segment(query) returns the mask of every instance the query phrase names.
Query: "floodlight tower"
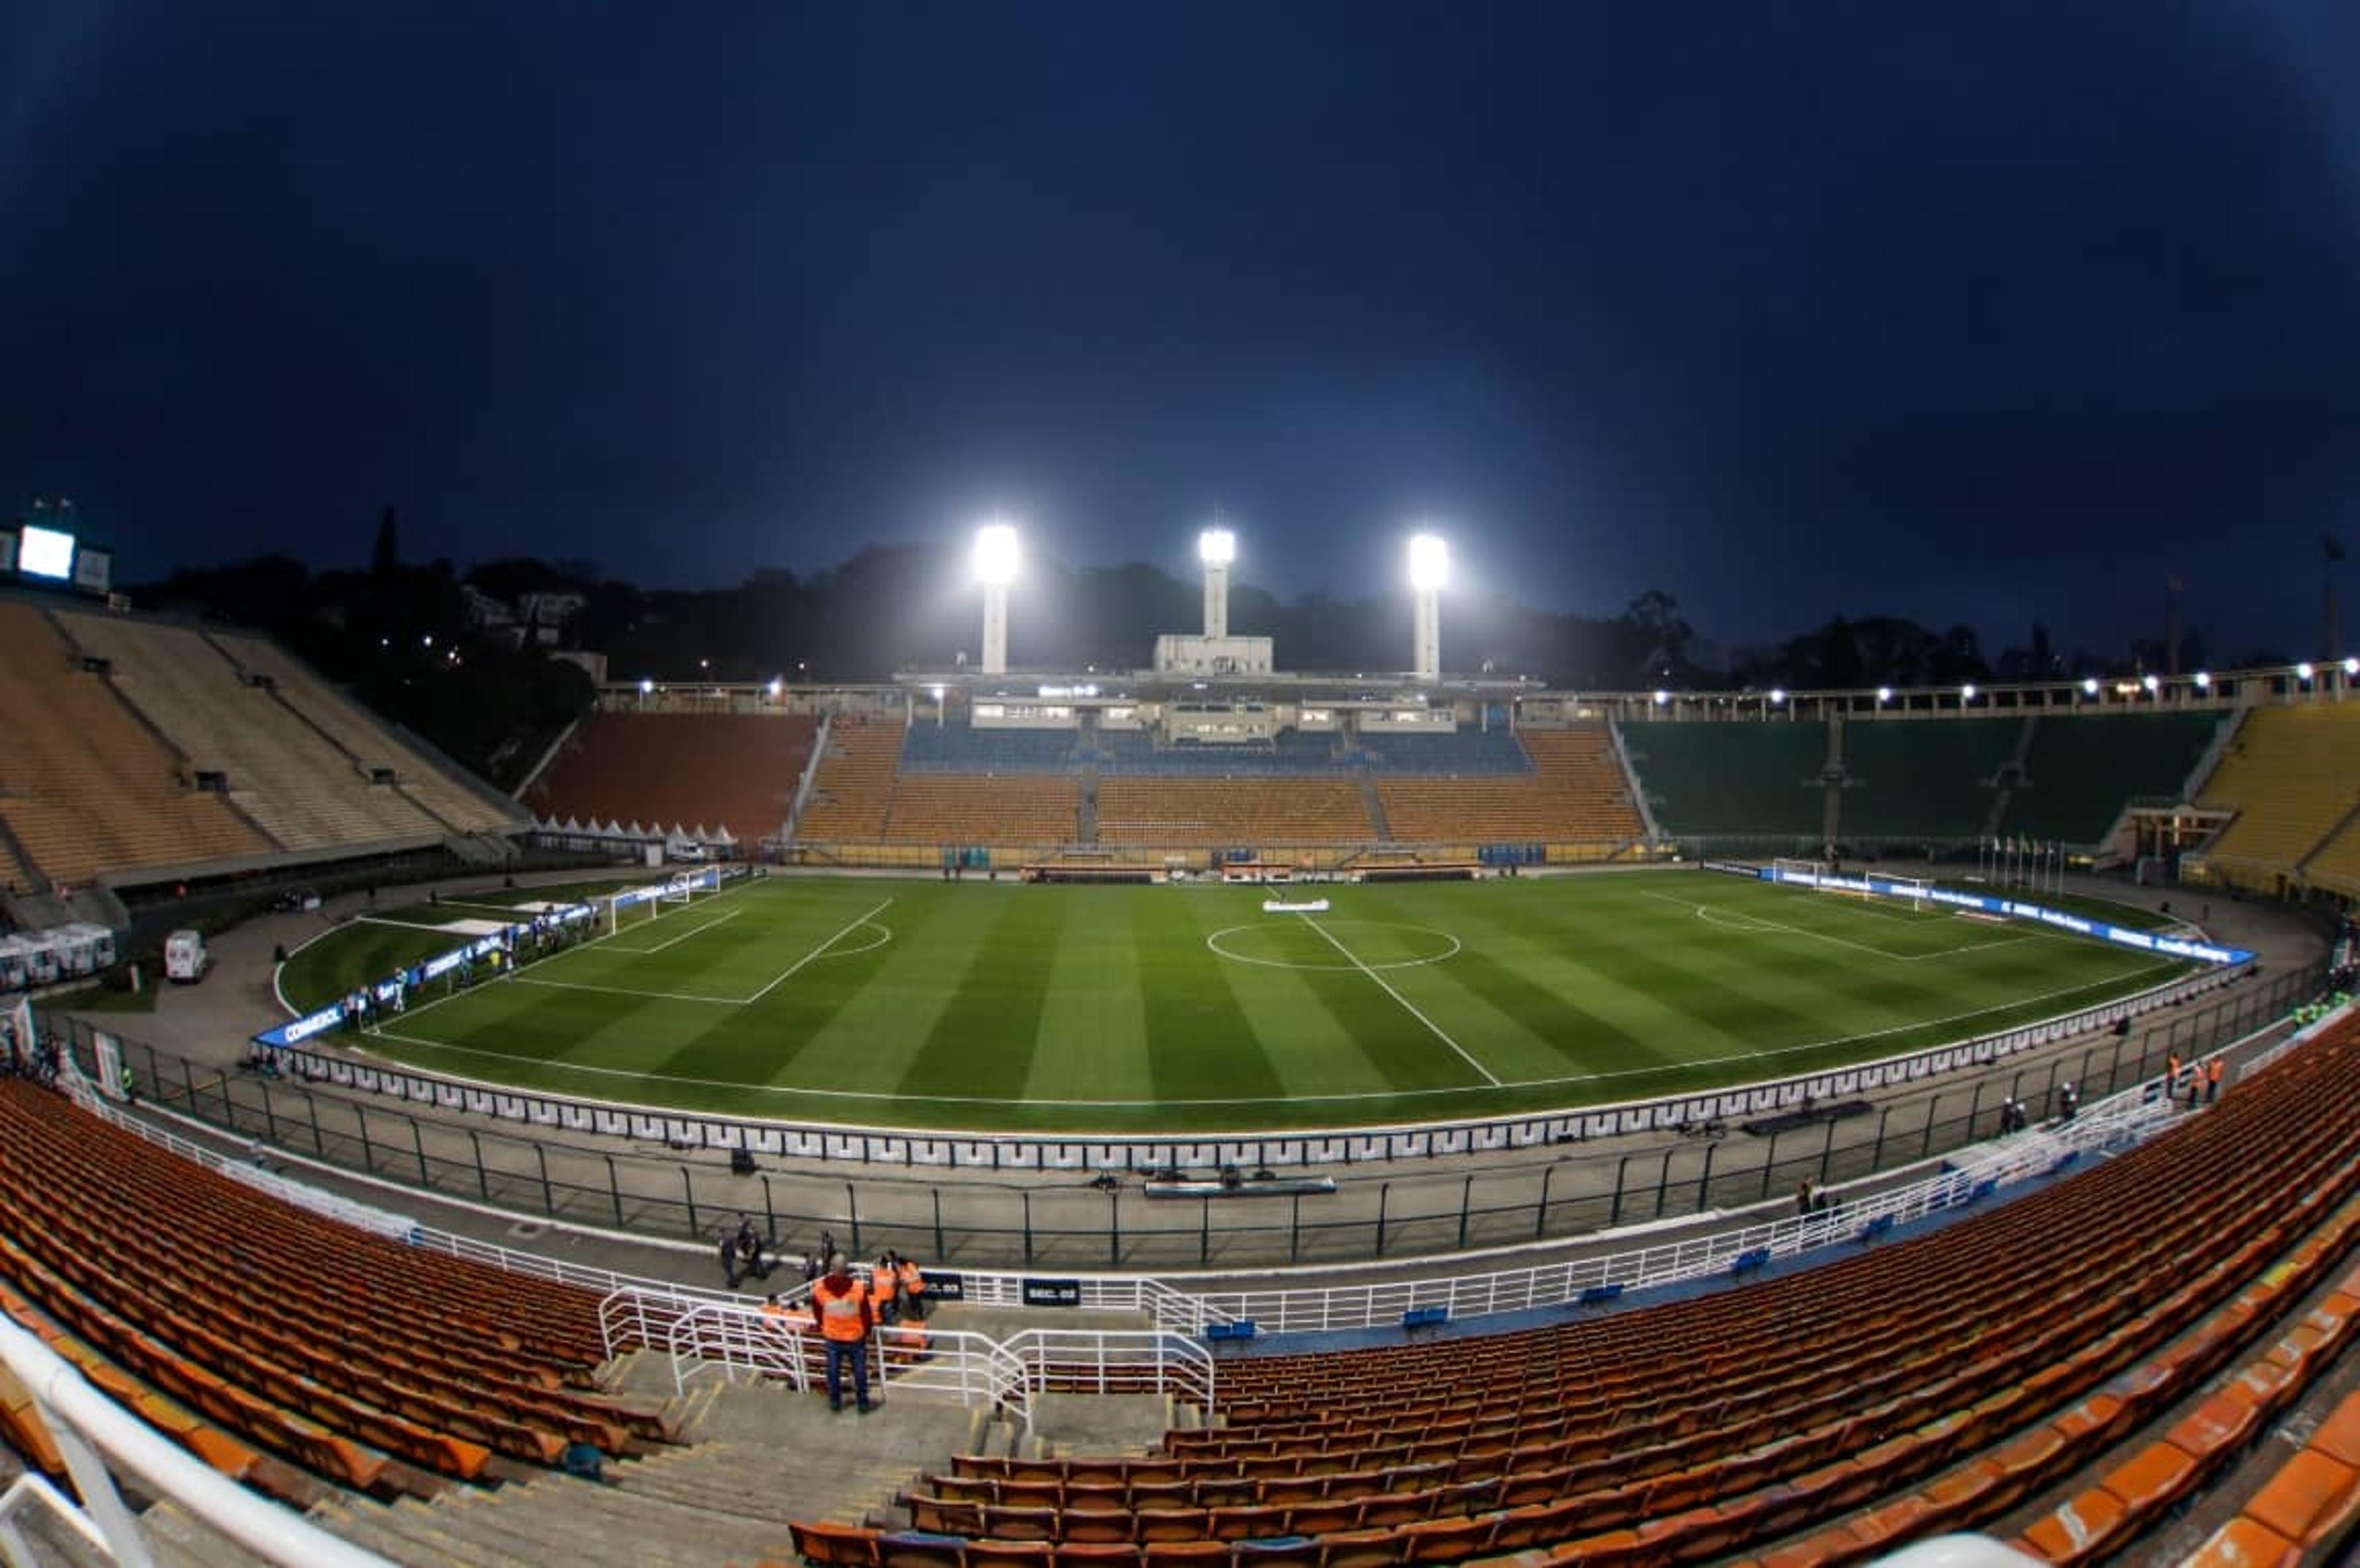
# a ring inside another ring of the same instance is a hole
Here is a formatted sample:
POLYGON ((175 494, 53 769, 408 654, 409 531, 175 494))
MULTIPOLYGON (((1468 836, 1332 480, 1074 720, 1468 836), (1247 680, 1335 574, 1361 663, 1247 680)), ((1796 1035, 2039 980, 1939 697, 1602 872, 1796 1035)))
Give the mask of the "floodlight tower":
POLYGON ((1216 527, 1201 531, 1198 542, 1198 555, 1204 570, 1204 636, 1208 641, 1227 637, 1228 582, 1229 569, 1235 558, 1235 536, 1230 529, 1216 527))
POLYGON ((1409 575, 1415 596, 1414 676, 1420 682, 1432 685, 1439 681, 1439 595, 1449 576, 1448 542, 1437 534, 1422 532, 1412 537, 1408 545, 1409 575))
POLYGON ((1008 587, 1015 573, 1019 557, 1018 537, 1013 526, 995 521, 978 529, 974 551, 974 568, 984 592, 981 670, 988 675, 1005 674, 1007 666, 1008 587))

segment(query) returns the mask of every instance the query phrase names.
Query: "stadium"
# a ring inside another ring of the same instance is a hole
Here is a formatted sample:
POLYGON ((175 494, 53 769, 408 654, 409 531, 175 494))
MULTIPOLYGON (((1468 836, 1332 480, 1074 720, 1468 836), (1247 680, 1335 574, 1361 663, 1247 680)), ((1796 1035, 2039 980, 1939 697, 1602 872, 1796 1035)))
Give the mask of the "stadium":
POLYGON ((2360 1397, 2344 1347, 2360 1310, 2360 1029, 2346 1001, 2360 870, 2360 662, 1918 689, 1578 691, 1445 665, 1449 547, 1423 534, 1406 550, 1412 636, 1399 672, 1291 671, 1270 638, 1229 631, 1229 530, 1198 539, 1204 615, 1135 670, 1011 669, 1011 528, 978 534, 981 657, 873 684, 612 681, 504 793, 372 711, 268 636, 138 610, 108 589, 104 554, 28 521, 0 608, 10 1067, 0 1094, 7 1439, 26 1467, 0 1516, 12 1561, 816 1563, 1869 1562, 1965 1532, 1986 1563, 2180 1552, 2211 1563, 2289 1561, 2337 1550, 2360 1507, 2360 1397), (874 1290, 888 1252, 917 1262, 928 1306, 867 1334, 878 1413, 857 1425, 823 1407, 826 1285, 797 1262, 840 1249, 874 1290))

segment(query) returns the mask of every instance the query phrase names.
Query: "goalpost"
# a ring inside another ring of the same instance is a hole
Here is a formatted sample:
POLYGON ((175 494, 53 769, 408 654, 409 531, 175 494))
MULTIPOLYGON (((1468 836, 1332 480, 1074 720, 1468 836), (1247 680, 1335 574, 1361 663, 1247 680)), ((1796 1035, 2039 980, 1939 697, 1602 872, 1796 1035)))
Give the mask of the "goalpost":
POLYGON ((1929 879, 1892 876, 1839 875, 1830 861, 1781 856, 1772 862, 1773 881, 1805 887, 1827 895, 1854 898, 1865 901, 1882 898, 1907 899, 1913 910, 1923 911, 1934 885, 1929 879))
POLYGON ((613 895, 605 900, 608 935, 612 935, 628 926, 645 923, 660 918, 668 905, 685 905, 720 890, 720 874, 717 866, 708 866, 698 869, 675 873, 659 883, 642 885, 613 895))

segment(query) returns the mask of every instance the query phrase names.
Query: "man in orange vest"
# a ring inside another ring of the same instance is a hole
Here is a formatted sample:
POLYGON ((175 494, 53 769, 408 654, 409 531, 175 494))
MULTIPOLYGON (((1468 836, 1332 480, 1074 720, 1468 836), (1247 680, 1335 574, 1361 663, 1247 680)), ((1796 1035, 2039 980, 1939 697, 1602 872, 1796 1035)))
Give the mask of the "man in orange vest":
POLYGON ((843 1409, 843 1368, 849 1362, 858 1412, 866 1414, 875 1407, 869 1398, 866 1356, 867 1342, 877 1320, 867 1284, 852 1275, 841 1252, 831 1256, 825 1274, 812 1285, 811 1300, 825 1345, 826 1388, 832 1411, 843 1409))
POLYGON ((913 1261, 892 1252, 889 1257, 894 1259, 900 1285, 903 1317, 914 1322, 923 1322, 925 1315, 923 1301, 924 1281, 920 1267, 913 1261))
POLYGON ((882 1255, 870 1270, 867 1279, 878 1323, 889 1325, 898 1323, 901 1313, 898 1299, 899 1279, 890 1252, 882 1255))

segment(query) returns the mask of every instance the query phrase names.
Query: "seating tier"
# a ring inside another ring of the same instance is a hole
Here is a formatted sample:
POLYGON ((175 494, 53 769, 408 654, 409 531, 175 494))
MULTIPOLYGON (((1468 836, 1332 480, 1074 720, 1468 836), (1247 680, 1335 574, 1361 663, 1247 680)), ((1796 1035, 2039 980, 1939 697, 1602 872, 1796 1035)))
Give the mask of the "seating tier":
POLYGON ((595 713, 585 720, 525 794, 537 816, 555 820, 726 829, 739 842, 749 846, 781 832, 817 733, 816 720, 799 715, 595 713))

